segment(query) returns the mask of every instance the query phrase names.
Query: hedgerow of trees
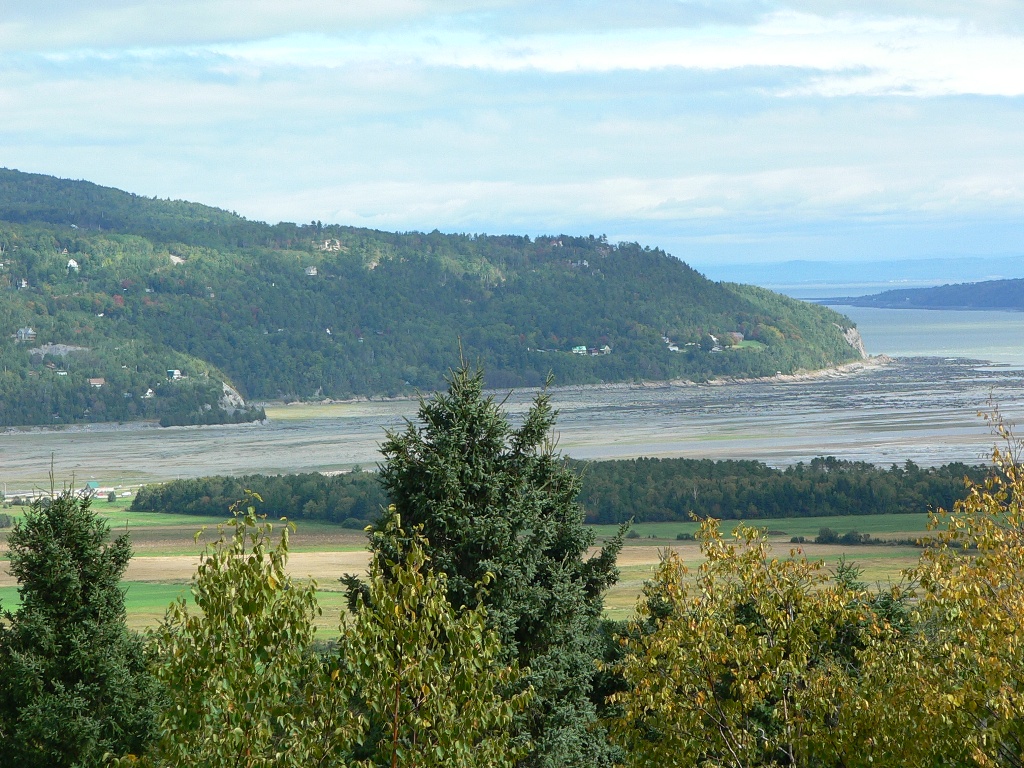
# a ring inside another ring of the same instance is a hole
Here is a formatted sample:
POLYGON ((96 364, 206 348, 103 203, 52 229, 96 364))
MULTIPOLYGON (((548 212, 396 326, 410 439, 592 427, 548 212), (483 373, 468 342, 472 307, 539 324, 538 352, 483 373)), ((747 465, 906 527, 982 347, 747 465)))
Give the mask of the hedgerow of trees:
MULTIPOLYGON (((568 461, 568 467, 582 478, 578 500, 589 523, 616 524, 627 522, 689 521, 693 515, 699 518, 762 520, 792 517, 911 513, 949 507, 966 496, 965 478, 979 483, 992 471, 990 466, 953 463, 936 467, 920 467, 911 462, 884 468, 867 463, 821 457, 783 469, 773 468, 756 461, 669 459, 648 458, 591 462, 568 461)), ((376 520, 389 501, 376 473, 357 472, 329 477, 317 474, 227 477, 220 476, 174 481, 142 487, 131 504, 134 510, 218 516, 248 489, 258 492, 264 500, 258 507, 264 513, 296 520, 323 520, 360 528, 376 520)))
POLYGON ((274 517, 285 517, 291 520, 320 520, 343 524, 359 530, 378 518, 387 505, 387 497, 375 473, 354 471, 346 474, 327 476, 316 473, 271 476, 261 475, 235 476, 217 476, 148 485, 139 489, 131 505, 131 510, 218 516, 249 489, 259 495, 259 501, 254 502, 261 513, 274 517))
POLYGON ((575 466, 584 476, 580 498, 590 522, 607 524, 628 521, 683 521, 692 518, 762 520, 790 517, 885 514, 919 512, 950 507, 966 495, 964 479, 979 483, 992 471, 989 466, 952 463, 936 467, 921 467, 910 461, 884 468, 865 462, 844 461, 833 457, 820 457, 779 470, 756 461, 672 459, 647 458, 581 463, 575 466))

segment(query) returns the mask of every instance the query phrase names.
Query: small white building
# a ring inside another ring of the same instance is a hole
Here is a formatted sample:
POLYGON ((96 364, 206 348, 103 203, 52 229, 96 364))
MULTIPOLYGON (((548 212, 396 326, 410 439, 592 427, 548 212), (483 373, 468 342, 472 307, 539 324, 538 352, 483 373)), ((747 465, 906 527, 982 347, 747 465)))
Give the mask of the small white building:
POLYGON ((67 271, 70 275, 71 272, 79 273, 80 269, 79 263, 74 259, 70 258, 67 263, 67 271))
POLYGON ((310 276, 318 276, 318 270, 316 266, 309 266, 305 268, 305 275, 310 276))

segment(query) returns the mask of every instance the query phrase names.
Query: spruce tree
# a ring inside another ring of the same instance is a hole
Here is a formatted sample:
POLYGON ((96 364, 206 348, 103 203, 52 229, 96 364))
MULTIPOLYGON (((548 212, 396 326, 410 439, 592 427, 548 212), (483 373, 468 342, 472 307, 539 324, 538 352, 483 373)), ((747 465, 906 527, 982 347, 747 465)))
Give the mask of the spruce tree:
POLYGON ((0 768, 50 768, 101 765, 104 753, 138 753, 150 738, 155 720, 156 685, 148 671, 142 640, 125 628, 124 593, 118 584, 132 554, 127 533, 110 542, 108 526, 90 508, 91 499, 66 491, 33 504, 9 535, 10 570, 20 583, 21 606, 16 612, 4 611, 0 640, 0 768))
MULTIPOLYGON (((474 608, 482 602, 509 660, 529 669, 528 679, 538 695, 519 723, 522 735, 533 743, 525 766, 593 767, 611 763, 605 732, 599 729, 592 694, 597 658, 602 654, 599 633, 605 590, 617 580, 616 560, 622 536, 608 543, 594 556, 586 557, 595 537, 584 525, 584 513, 576 501, 581 482, 554 449, 552 433, 556 415, 546 392, 538 395, 519 427, 513 427, 501 404, 483 393, 483 372, 463 366, 451 374, 448 390, 421 401, 416 424, 410 421, 404 431, 389 433, 382 447, 381 481, 393 504, 392 511, 408 529, 421 525, 431 568, 446 573, 448 597, 454 606, 474 608), (490 587, 482 593, 477 586, 490 577, 490 587)), ((375 536, 373 545, 378 562, 399 562, 407 541, 375 536)))

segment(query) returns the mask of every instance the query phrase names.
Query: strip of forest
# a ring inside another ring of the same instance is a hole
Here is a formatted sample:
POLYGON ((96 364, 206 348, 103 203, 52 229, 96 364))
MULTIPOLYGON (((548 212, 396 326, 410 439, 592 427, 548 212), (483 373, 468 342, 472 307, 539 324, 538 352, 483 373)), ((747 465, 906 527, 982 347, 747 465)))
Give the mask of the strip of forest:
MULTIPOLYGON (((956 463, 924 468, 909 461, 884 468, 865 462, 844 461, 833 457, 820 457, 779 470, 757 461, 647 458, 593 462, 568 461, 582 477, 582 490, 578 500, 590 524, 689 521, 691 517, 754 520, 798 517, 908 513, 950 508, 967 494, 965 482, 980 483, 991 470, 987 466, 956 463)), ((359 529, 373 522, 390 502, 375 473, 358 471, 332 476, 318 474, 219 476, 177 480, 141 488, 131 509, 168 513, 219 516, 249 489, 264 499, 259 511, 272 516, 337 523, 359 529)))

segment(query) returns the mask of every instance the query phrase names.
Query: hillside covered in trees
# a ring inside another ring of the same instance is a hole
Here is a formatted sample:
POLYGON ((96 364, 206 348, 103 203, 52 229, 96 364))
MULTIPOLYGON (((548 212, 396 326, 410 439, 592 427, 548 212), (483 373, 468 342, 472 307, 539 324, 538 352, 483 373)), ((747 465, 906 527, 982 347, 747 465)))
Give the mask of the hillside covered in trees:
POLYGON ((750 377, 832 366, 860 357, 843 335, 854 324, 838 313, 752 287, 712 282, 661 250, 609 243, 602 237, 530 237, 383 232, 332 225, 252 222, 226 211, 186 202, 151 199, 83 182, 0 169, 0 426, 159 418, 168 425, 261 418, 261 412, 240 407, 235 392, 248 400, 395 395, 438 389, 460 353, 486 366, 489 386, 537 386, 552 372, 559 384, 683 378, 750 377))

